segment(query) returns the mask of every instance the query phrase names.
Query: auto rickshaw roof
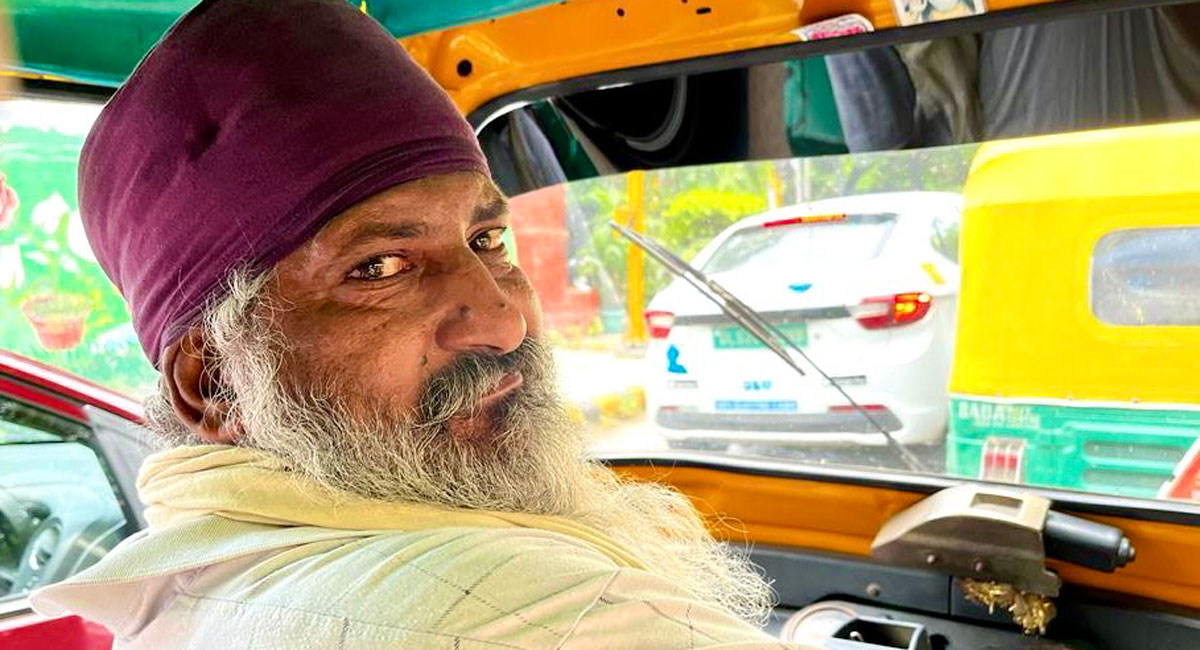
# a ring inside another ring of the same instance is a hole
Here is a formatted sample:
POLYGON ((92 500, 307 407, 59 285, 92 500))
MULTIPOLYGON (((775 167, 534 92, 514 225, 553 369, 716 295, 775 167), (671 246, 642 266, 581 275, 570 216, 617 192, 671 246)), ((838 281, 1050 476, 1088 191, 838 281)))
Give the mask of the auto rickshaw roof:
MULTIPOLYGON (((899 28, 890 0, 639 0, 630 4, 605 0, 444 0, 435 3, 400 0, 347 0, 381 22, 443 86, 477 126, 511 106, 554 92, 809 56, 905 41, 914 41, 1076 15, 1158 4, 1168 0, 989 0, 987 14, 899 28), (800 27, 845 14, 859 14, 872 24, 873 32, 802 43, 800 27)), ((7 75, 87 87, 104 94, 119 85, 172 23, 199 0, 149 0, 97 3, 87 0, 7 0, 18 44, 17 61, 7 75)))
POLYGON ((1123 198, 1145 201, 1200 195, 1200 176, 1194 172, 1200 168, 1200 120, 1166 124, 1061 134, 992 142, 982 145, 973 160, 965 190, 967 210, 990 206, 1056 202, 1104 200, 1123 198))
MULTIPOLYGON (((144 55, 179 17, 197 4, 200 0, 141 0, 137 2, 98 3, 87 0, 8 0, 7 11, 11 16, 19 46, 19 70, 29 74, 47 75, 106 86, 115 86, 124 80, 144 55)), ((514 12, 550 3, 554 0, 441 0, 437 2, 413 2, 402 0, 361 0, 351 3, 378 20, 395 36, 402 37, 495 18, 514 12)))

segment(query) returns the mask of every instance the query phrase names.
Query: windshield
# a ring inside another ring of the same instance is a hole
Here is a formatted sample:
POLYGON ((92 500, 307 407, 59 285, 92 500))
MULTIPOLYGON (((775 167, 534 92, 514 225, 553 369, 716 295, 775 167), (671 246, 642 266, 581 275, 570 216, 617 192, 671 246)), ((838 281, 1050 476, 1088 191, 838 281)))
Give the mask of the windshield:
MULTIPOLYGON (((950 39, 639 82, 548 97, 490 118, 478 133, 496 182, 510 199, 510 252, 537 291, 562 390, 598 453, 632 455, 684 452, 713 459, 754 458, 793 467, 838 466, 864 475, 911 470, 878 429, 898 441, 930 473, 962 480, 986 480, 1151 499, 1200 499, 1200 487, 1179 482, 1200 459, 1200 386, 1193 351, 1200 345, 1200 194, 1194 172, 1200 162, 1200 69, 1157 31, 1144 34, 1161 57, 1122 52, 1106 34, 1143 27, 1115 14, 950 39), (735 294, 790 343, 797 371, 705 296, 611 229, 614 221, 655 240, 735 294), (1054 44, 1079 42, 1070 53, 1054 44)), ((42 99, 0 103, 0 323, 0 347, 70 370, 137 397, 151 393, 158 379, 139 349, 125 305, 94 261, 81 226, 75 183, 77 157, 98 105, 42 99)), ((1171 9, 1152 10, 1155 22, 1176 25, 1171 9)))
POLYGON ((738 269, 748 272, 770 268, 794 267, 800 265, 818 266, 832 264, 851 264, 870 260, 879 254, 895 222, 896 215, 833 215, 804 218, 778 215, 778 218, 751 224, 733 230, 700 269, 708 273, 721 273, 738 269))

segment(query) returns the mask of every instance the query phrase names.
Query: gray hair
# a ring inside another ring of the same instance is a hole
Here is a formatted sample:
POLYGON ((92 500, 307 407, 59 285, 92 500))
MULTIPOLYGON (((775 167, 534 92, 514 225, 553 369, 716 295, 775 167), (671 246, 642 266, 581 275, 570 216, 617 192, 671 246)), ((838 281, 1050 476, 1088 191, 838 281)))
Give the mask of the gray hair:
MULTIPOLYGON (((203 311, 198 322, 211 344, 210 354, 215 365, 212 369, 219 378, 230 369, 226 352, 241 342, 264 317, 262 308, 265 304, 265 289, 271 276, 269 272, 253 273, 244 269, 236 269, 230 273, 223 293, 203 311)), ((144 406, 146 425, 157 435, 159 445, 164 448, 205 443, 180 420, 174 407, 171 394, 165 378, 160 377, 157 391, 145 400, 144 406)), ((184 354, 199 354, 194 350, 183 350, 184 354)), ((229 388, 219 385, 217 389, 227 393, 229 388)))

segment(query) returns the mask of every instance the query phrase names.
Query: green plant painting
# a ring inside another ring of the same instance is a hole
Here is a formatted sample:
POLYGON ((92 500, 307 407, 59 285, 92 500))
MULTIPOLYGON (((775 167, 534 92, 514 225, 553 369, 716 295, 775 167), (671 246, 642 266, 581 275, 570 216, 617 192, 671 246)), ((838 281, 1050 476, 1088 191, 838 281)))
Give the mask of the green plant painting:
POLYGON ((61 131, 14 103, 6 105, 0 129, 0 316, 0 348, 55 366, 119 391, 138 396, 146 394, 156 383, 157 374, 147 361, 137 341, 125 303, 96 262, 88 244, 79 215, 76 193, 76 170, 86 128, 61 131))

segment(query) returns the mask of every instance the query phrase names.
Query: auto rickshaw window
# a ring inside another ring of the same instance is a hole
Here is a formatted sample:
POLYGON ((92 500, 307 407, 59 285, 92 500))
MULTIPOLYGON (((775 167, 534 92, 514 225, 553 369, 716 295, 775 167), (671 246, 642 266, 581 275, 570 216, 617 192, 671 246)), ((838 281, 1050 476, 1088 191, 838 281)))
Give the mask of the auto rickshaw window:
POLYGON ((1175 479, 1200 431, 1200 392, 1176 353, 1180 340, 1114 339, 1097 324, 1197 324, 1197 224, 1176 209, 1181 196, 1196 196, 1192 142, 1200 124, 1200 49, 1194 4, 1070 18, 973 35, 622 84, 546 97, 490 121, 479 133, 499 184, 510 194, 517 258, 539 292, 565 392, 601 453, 672 450, 869 470, 919 470, 948 476, 1153 498, 1175 479), (613 221, 656 241, 755 310, 788 345, 799 372, 783 361, 747 326, 610 227, 613 221), (1131 368, 1162 368, 1152 382, 1131 368))
POLYGON ((1161 228, 1124 230, 1107 234, 1097 243, 1092 263, 1092 310, 1101 321, 1116 325, 1153 325, 1200 326, 1200 227, 1186 228, 1161 228))

